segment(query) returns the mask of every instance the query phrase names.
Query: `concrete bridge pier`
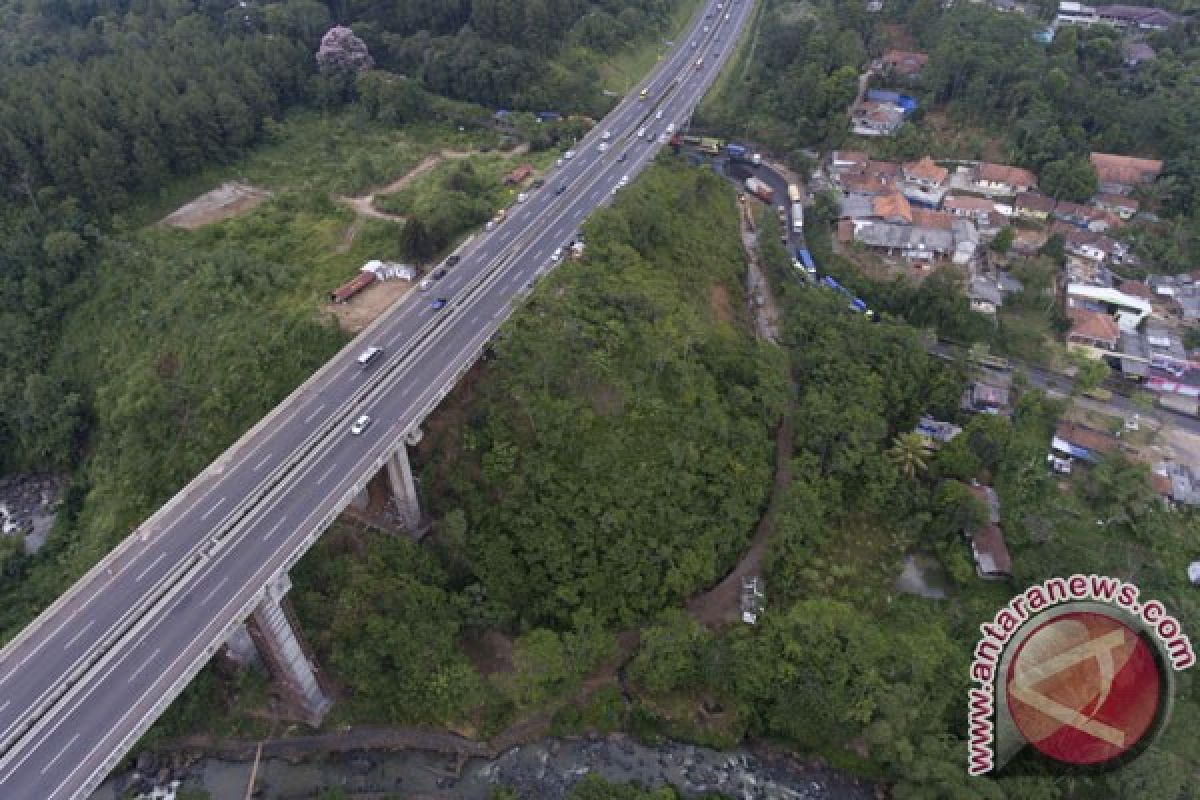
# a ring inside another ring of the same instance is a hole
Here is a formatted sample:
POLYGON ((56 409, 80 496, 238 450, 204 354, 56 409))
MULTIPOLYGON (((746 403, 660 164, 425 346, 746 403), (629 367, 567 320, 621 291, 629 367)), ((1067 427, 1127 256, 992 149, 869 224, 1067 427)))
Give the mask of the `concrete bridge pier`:
POLYGON ((419 525, 421 515, 418 496, 407 453, 407 445, 402 445, 391 455, 386 464, 386 468, 395 506, 404 524, 410 531, 416 530, 419 525))
POLYGON ((318 726, 333 703, 317 682, 315 670, 303 648, 291 621, 280 602, 291 586, 290 577, 285 573, 267 586, 264 597, 249 619, 248 629, 271 675, 304 711, 309 725, 318 726))

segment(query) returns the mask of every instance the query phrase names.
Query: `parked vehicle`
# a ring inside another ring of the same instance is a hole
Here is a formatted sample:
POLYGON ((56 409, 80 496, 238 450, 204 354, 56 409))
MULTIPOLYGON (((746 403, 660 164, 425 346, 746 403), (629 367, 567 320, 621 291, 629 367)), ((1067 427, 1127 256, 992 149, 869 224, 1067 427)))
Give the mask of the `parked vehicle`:
POLYGON ((455 267, 461 260, 461 256, 456 254, 452 254, 447 258, 445 263, 447 268, 455 267))
POLYGON ((793 234, 799 234, 803 232, 804 218, 803 205, 799 202, 793 202, 791 206, 792 230, 793 234))
POLYGON ((793 184, 788 184, 788 195, 791 203, 798 203, 802 202, 803 196, 799 187, 793 184))
POLYGON ((442 297, 437 297, 431 304, 431 308, 434 310, 440 310, 446 306, 448 302, 446 298, 442 297))
POLYGON ((350 430, 352 435, 361 435, 370 425, 373 419, 368 415, 365 414, 358 417, 352 425, 350 430))
POLYGON ((763 201, 768 203, 772 202, 774 195, 773 189, 766 183, 755 177, 750 177, 745 180, 745 187, 748 192, 754 195, 763 201))
POLYGON ((576 154, 575 150, 572 149, 565 152, 563 156, 564 160, 571 160, 576 154))
POLYGON ((1200 398, 1196 397, 1164 392, 1159 394, 1157 398, 1157 406, 1181 414, 1193 417, 1200 417, 1200 398))
POLYGON ((431 278, 426 278, 419 283, 419 289, 422 291, 427 291, 432 288, 434 282, 431 278))
POLYGON ((528 193, 522 192, 517 194, 517 203, 521 203, 525 202, 528 198, 528 193))
POLYGON ((431 278, 436 281, 441 279, 445 277, 448 271, 444 268, 440 268, 433 272, 431 278))
POLYGON ((643 88, 640 93, 639 98, 640 101, 646 101, 648 98, 648 88, 643 88))

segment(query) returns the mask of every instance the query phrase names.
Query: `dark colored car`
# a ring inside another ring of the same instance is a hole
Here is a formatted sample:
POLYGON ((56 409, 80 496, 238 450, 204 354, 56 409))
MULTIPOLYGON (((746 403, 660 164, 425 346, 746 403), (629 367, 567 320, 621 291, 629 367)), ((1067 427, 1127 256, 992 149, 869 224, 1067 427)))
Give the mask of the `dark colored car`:
POLYGON ((446 306, 448 302, 446 298, 442 297, 437 297, 431 304, 431 308, 434 310, 440 310, 446 306))
POLYGON ((540 189, 545 185, 545 181, 542 179, 536 179, 531 183, 531 188, 536 189, 540 189))
POLYGON ((447 267, 454 267, 460 262, 461 258, 459 255, 455 254, 448 257, 445 263, 447 267))
POLYGON ((432 275, 433 280, 439 280, 447 275, 447 270, 444 268, 438 268, 432 275))
POLYGON ((559 185, 555 190, 555 195, 561 195, 566 189, 566 185, 559 185))

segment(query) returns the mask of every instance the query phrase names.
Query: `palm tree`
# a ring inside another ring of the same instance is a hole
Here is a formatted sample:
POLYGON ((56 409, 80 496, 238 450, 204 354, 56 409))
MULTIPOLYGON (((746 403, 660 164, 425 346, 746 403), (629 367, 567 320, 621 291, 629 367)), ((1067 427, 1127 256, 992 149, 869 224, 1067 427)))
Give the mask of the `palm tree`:
POLYGON ((910 479, 915 478, 926 471, 927 465, 925 461, 926 451, 924 438, 916 432, 908 432, 897 435, 893 441, 893 445, 886 453, 887 457, 897 468, 900 472, 910 479))

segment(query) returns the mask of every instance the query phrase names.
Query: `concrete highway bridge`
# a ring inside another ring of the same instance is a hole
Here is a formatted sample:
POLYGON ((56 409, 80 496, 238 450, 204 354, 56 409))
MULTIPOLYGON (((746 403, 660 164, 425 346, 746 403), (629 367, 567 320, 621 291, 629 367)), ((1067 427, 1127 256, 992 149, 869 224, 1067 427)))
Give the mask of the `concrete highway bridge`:
POLYGON ((415 526, 420 512, 406 448, 420 438, 422 423, 477 358, 539 277, 555 266, 555 251, 569 243, 588 215, 646 166, 669 136, 667 129, 684 124, 736 44, 740 30, 753 11, 753 0, 709 1, 651 74, 576 146, 577 154, 547 176, 545 187, 511 209, 506 220, 462 249, 460 262, 427 293, 415 292, 393 306, 193 480, 0 651, 0 797, 4 800, 61 800, 87 797, 220 647, 246 625, 274 677, 316 724, 331 705, 279 602, 290 586, 288 573, 340 512, 363 496, 367 482, 383 470, 403 519, 415 526), (358 356, 370 345, 384 350, 363 367, 358 356), (371 424, 357 434, 351 428, 365 414, 371 424), (433 298, 445 298, 444 308, 433 308, 433 298))

